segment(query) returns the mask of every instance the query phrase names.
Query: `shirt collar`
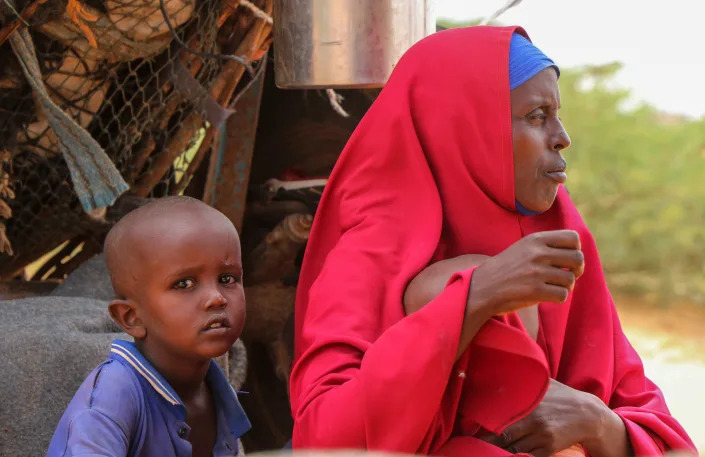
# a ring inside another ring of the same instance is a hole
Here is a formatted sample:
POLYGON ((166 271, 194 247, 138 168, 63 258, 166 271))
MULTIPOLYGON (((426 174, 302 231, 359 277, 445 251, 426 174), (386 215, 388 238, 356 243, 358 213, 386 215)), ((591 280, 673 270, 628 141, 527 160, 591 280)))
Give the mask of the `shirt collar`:
MULTIPOLYGON (((250 429, 251 425, 244 411, 239 403, 235 392, 225 375, 217 364, 212 359, 206 377, 214 397, 216 408, 223 412, 230 432, 238 438, 250 429)), ((119 359, 127 363, 152 386, 152 388, 170 404, 183 410, 184 406, 178 395, 169 384, 152 365, 148 362, 137 348, 134 343, 117 339, 112 342, 110 359, 119 359)))

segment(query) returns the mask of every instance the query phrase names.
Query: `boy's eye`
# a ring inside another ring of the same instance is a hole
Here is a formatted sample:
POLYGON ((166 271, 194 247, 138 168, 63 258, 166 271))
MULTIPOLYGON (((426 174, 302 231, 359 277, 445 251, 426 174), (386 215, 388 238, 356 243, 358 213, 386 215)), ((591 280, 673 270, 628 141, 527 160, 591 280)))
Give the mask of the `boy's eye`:
POLYGON ((240 278, 238 276, 231 274, 224 274, 219 277, 219 280, 221 284, 227 284, 225 285, 233 284, 239 282, 240 278))
POLYGON ((194 284, 193 280, 189 279, 182 279, 177 281, 176 281, 173 286, 174 289, 187 289, 193 287, 194 284))

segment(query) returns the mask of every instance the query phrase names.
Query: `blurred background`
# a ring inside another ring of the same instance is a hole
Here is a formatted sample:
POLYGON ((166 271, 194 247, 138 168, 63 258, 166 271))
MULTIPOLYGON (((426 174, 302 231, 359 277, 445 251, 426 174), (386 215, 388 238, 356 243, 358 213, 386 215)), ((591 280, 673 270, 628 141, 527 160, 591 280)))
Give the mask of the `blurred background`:
MULTIPOLYGON (((523 26, 536 44, 561 67, 562 118, 573 142, 565 154, 568 165, 568 189, 596 239, 603 263, 627 335, 641 356, 648 376, 660 386, 675 417, 686 427, 702 454, 705 449, 705 388, 705 252, 705 88, 705 54, 699 51, 705 42, 699 23, 705 12, 705 3, 694 0, 674 0, 669 2, 524 0, 505 12, 494 24, 523 26)), ((476 24, 507 3, 503 0, 436 0, 438 23, 446 27, 476 24)))

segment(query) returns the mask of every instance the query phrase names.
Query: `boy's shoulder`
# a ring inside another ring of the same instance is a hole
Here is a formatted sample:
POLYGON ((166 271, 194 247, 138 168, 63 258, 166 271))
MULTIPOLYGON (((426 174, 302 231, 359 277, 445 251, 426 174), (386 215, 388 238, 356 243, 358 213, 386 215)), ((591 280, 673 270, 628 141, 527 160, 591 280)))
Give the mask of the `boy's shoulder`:
POLYGON ((93 387, 92 406, 97 406, 101 403, 115 404, 119 402, 128 402, 134 405, 140 405, 142 400, 142 386, 137 375, 134 370, 125 363, 117 359, 111 358, 102 363, 97 369, 93 387))
POLYGON ((61 417, 53 436, 47 453, 47 457, 70 455, 74 452, 100 449, 119 449, 121 444, 133 434, 144 404, 138 379, 129 367, 113 359, 108 359, 96 367, 86 378, 80 386, 61 417))
POLYGON ((83 410, 90 409, 110 417, 122 426, 127 426, 134 414, 143 409, 144 401, 141 384, 133 369, 117 359, 110 358, 100 364, 84 381, 76 393, 66 412, 70 414, 78 414, 83 410))

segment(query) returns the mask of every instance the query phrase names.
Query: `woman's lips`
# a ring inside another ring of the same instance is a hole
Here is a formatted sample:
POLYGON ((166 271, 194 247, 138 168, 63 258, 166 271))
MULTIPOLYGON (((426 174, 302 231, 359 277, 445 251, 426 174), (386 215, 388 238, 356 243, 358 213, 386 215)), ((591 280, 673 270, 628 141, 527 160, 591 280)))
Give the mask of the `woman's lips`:
POLYGON ((554 171, 550 172, 545 173, 552 179, 558 183, 561 184, 565 183, 567 179, 567 175, 565 171, 554 171))

